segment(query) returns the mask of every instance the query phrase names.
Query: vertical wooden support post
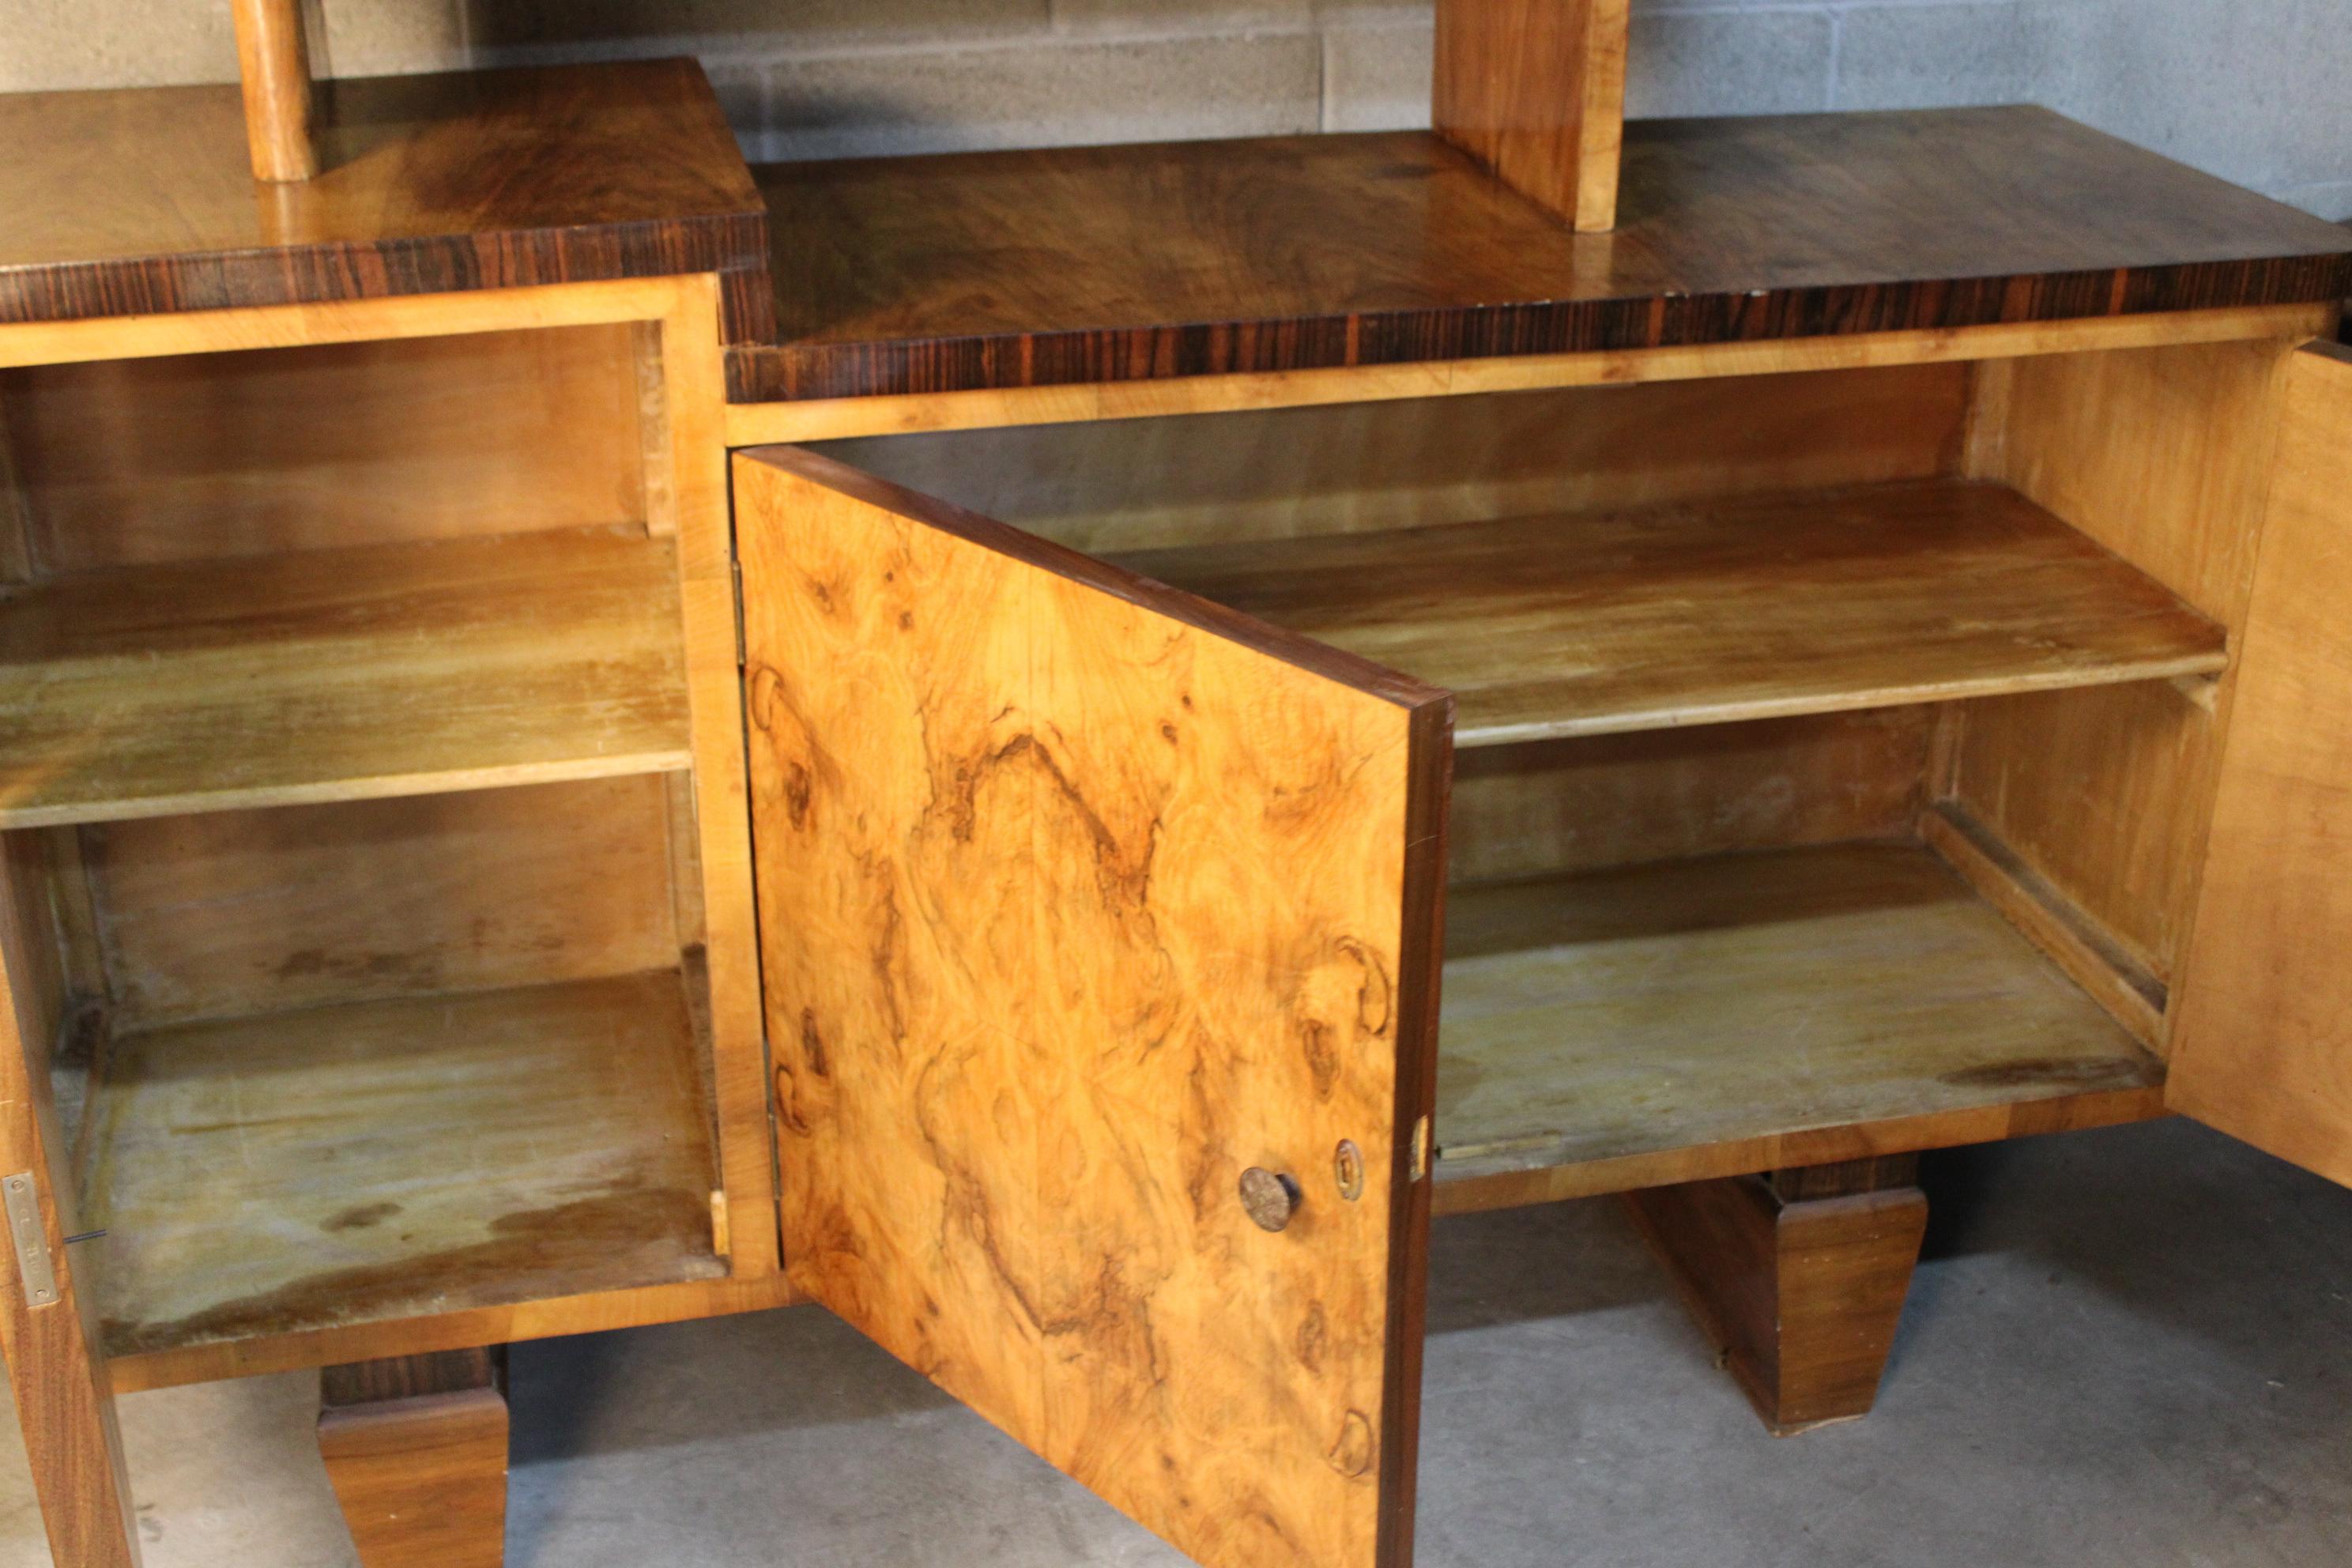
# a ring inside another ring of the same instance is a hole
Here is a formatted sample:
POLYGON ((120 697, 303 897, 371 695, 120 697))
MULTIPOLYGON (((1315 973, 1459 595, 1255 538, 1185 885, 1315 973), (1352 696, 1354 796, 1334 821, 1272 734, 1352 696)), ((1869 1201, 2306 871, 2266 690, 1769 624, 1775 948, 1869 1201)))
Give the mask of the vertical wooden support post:
POLYGON ((499 1568, 503 1562, 509 1423, 503 1384, 503 1347, 385 1359, 323 1370, 318 1437, 322 1457, 363 1568, 499 1568))
POLYGON ((1614 227, 1622 136, 1625 68, 1631 0, 1437 0, 1433 118, 1437 132, 1486 163, 1505 182, 1583 231, 1604 231, 1614 227))
POLYGON ((1627 1194, 1633 1219, 1685 1301, 1770 1430, 1783 1436, 1866 1414, 1873 1405, 1924 1235, 1927 1205, 1916 1182, 1916 1156, 1907 1155, 1650 1189, 1627 1194))
POLYGON ((76 1568, 135 1568, 139 1559, 113 1402, 86 1292, 80 1290, 65 1240, 71 1211, 68 1165, 51 1094, 49 1058, 68 1002, 37 838, 9 834, 0 861, 0 1190, 9 1256, 0 1266, 0 1337, 52 1557, 76 1568))
POLYGON ((310 180, 319 171, 312 133, 312 93, 301 0, 232 0, 252 170, 257 180, 274 183, 310 180))

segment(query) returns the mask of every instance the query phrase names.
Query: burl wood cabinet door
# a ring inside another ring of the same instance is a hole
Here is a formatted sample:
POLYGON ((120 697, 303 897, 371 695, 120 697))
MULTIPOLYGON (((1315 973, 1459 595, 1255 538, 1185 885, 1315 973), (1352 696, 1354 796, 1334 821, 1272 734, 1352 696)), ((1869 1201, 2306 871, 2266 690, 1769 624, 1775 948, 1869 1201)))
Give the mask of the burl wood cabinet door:
POLYGON ((2352 350, 2315 343, 2294 355, 2288 369, 2273 487, 2262 538, 2192 944, 2183 981, 2167 1091, 2171 1107, 2341 1183, 2352 1184, 2352 350))
POLYGON ((806 452, 772 447, 735 459, 755 858, 781 1163, 783 1247, 793 1283, 1112 1503, 1211 1568, 1405 1564, 1410 1552, 1450 701, 1443 693, 806 452))

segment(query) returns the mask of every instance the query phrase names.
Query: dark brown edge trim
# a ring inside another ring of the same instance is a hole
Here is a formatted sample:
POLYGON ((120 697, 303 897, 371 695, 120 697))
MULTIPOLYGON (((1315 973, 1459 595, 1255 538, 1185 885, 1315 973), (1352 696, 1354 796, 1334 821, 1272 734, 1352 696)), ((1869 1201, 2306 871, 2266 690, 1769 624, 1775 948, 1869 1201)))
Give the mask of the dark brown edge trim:
POLYGON ((24 267, 0 270, 0 325, 289 305, 710 272, 739 273, 764 268, 767 244, 763 212, 594 226, 419 237, 24 267))
POLYGON ((1375 1568, 1411 1568, 1413 1552, 1429 1268, 1429 1240, 1434 1179, 1434 1124, 1453 759, 1454 705, 1451 697, 1414 709, 1410 721, 1397 1043, 1397 1097, 1391 1170, 1387 1312, 1388 1338, 1384 1358, 1375 1568), (1417 1181, 1412 1173, 1414 1129, 1423 1117, 1431 1118, 1431 1173, 1417 1181))
POLYGON ((2197 310, 2332 302, 2352 292, 2352 252, 1990 278, 1862 282, 1772 290, 1490 304, 1211 323, 1166 324, 943 338, 738 346, 728 354, 729 398, 739 404, 1161 380, 1191 376, 1342 368, 1556 353, 1609 352, 2105 319, 2197 310))
POLYGON ((805 448, 788 445, 742 448, 733 455, 737 468, 754 463, 833 490, 1127 602, 1400 707, 1416 709, 1437 704, 1451 711, 1452 694, 1370 661, 932 497, 918 492, 805 448))

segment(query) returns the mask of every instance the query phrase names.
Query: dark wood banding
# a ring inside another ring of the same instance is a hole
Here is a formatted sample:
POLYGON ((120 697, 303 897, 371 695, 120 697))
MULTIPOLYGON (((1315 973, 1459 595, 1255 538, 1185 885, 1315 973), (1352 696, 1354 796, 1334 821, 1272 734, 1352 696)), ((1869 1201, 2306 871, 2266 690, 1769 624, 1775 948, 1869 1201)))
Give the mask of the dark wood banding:
POLYGON ((1470 156, 1427 132, 1333 135, 771 165, 755 171, 773 215, 779 343, 731 352, 730 397, 750 402, 1048 385, 1962 327, 2336 300, 2352 286, 2352 238, 2341 229, 2037 108, 2006 108, 1637 122, 1628 128, 1618 229, 1581 236, 1484 173, 1470 156))
MULTIPOLYGON (((761 276, 767 247, 764 211, 708 81, 692 60, 669 60, 335 81, 318 91, 319 176, 297 184, 258 184, 248 168, 240 92, 235 85, 0 95, 0 324, 263 306, 710 271, 761 276)), ((769 324, 758 288, 730 287, 730 338, 764 337, 769 324)))

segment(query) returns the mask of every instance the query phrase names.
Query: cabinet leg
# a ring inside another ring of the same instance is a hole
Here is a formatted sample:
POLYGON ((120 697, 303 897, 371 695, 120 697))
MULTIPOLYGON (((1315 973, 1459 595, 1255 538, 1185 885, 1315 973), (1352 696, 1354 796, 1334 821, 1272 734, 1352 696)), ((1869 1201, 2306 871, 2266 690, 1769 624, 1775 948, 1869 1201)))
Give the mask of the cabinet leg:
POLYGON ((503 1386, 503 1347, 387 1359, 323 1370, 318 1441, 329 1476, 351 1531, 362 1568, 500 1568, 503 1558, 509 1422, 503 1386))
POLYGON ((1667 1186, 1627 1194, 1633 1219, 1684 1300, 1769 1429, 1780 1436, 1867 1414, 1874 1403, 1925 1231, 1927 1203, 1916 1184, 1916 1156, 1900 1156, 1667 1186))

